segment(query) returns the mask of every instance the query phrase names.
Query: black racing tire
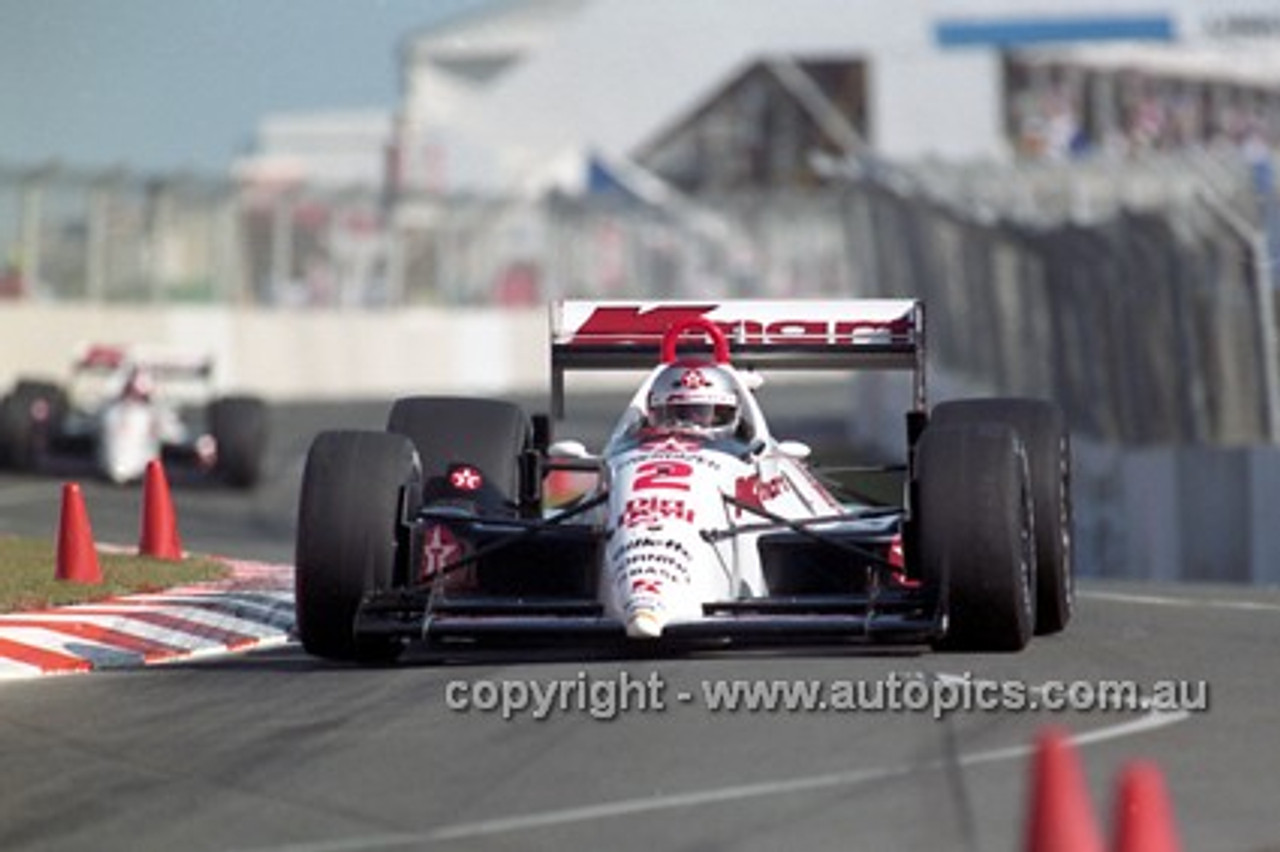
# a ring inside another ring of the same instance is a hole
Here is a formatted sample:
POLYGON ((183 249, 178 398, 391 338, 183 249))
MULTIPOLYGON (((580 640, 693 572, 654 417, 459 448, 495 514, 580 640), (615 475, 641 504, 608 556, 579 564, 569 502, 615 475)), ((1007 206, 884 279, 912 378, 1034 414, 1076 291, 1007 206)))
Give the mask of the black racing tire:
POLYGON ((404 499, 415 500, 420 488, 420 473, 414 446, 405 437, 376 431, 329 431, 316 436, 308 454, 301 487, 295 555, 295 599, 297 632, 305 650, 312 655, 338 660, 372 663, 393 661, 403 649, 402 641, 385 637, 360 637, 355 632, 355 617, 361 601, 371 592, 393 588, 397 581, 397 561, 408 540, 399 522, 404 499))
POLYGON ((1018 398, 992 398, 954 401, 938 404, 930 421, 937 426, 965 423, 997 422, 1006 424, 1015 430, 1024 445, 1030 474, 1036 544, 1037 578, 1036 634, 1045 635, 1062 631, 1070 621, 1075 606, 1075 592, 1070 438, 1060 406, 1046 400, 1018 398))
POLYGON ((939 589, 948 632, 936 645, 943 650, 1012 652, 1024 648, 1033 634, 1035 621, 1035 587, 1033 519, 1025 453, 1014 431, 1002 424, 961 424, 927 427, 917 447, 916 511, 921 575, 927 588, 939 589))
POLYGON ((0 468, 22 469, 31 443, 32 424, 24 406, 13 394, 7 394, 0 401, 0 468))
POLYGON ((229 484, 238 488, 251 488, 260 481, 268 434, 267 408, 263 400, 249 396, 231 396, 214 400, 208 407, 208 425, 217 449, 216 472, 229 484))
POLYGON ((66 391, 56 383, 29 379, 22 379, 16 383, 12 391, 0 401, 0 466, 22 471, 32 470, 36 465, 42 448, 59 435, 69 404, 66 391), (38 403, 43 403, 43 420, 37 420, 34 413, 38 403))
POLYGON ((485 486, 477 496, 478 502, 486 511, 500 514, 513 512, 520 496, 520 454, 531 445, 533 431, 530 418, 518 405, 503 400, 457 397, 416 396, 397 399, 390 412, 386 430, 411 438, 421 461, 426 501, 450 493, 444 478, 453 464, 473 465, 484 476, 485 486))

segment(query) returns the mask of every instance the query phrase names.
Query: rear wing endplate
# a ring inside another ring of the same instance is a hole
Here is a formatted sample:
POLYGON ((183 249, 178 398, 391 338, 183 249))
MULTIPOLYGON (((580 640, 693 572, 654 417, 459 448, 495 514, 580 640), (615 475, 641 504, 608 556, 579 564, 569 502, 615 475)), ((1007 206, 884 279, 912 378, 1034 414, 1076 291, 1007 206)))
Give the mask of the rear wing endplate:
MULTIPOLYGON (((566 372, 647 369, 659 363, 662 338, 669 328, 699 318, 714 322, 724 333, 730 346, 732 364, 740 369, 845 370, 882 369, 912 371, 914 408, 925 411, 925 331, 923 302, 913 299, 845 299, 841 300, 782 300, 676 301, 562 301, 551 304, 551 404, 553 417, 564 417, 564 379, 566 372)), ((692 335, 681 350, 710 352, 710 343, 692 335)))

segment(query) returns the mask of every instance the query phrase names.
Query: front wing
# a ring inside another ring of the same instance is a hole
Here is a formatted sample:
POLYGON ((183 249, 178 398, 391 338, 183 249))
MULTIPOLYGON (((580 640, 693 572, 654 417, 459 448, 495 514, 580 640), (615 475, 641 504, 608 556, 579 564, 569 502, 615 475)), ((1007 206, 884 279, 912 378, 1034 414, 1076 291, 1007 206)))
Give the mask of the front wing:
POLYGON ((433 598, 427 591, 401 591, 376 595, 366 599, 357 612, 355 629, 358 636, 423 640, 429 645, 473 644, 666 646, 677 645, 736 645, 860 641, 873 643, 926 644, 942 636, 944 624, 935 592, 916 588, 888 588, 864 595, 768 597, 705 604, 701 619, 666 624, 660 640, 628 640, 622 623, 605 615, 603 606, 596 600, 477 597, 433 598))

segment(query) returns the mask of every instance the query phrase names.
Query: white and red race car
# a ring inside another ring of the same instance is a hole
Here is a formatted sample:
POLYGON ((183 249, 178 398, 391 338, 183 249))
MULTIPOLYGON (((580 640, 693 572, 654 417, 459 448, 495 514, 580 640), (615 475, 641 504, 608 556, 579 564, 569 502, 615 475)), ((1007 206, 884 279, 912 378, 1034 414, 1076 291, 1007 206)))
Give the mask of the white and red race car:
POLYGON ((93 344, 83 347, 74 360, 67 384, 23 378, 0 401, 0 465, 23 471, 58 468, 58 462, 89 458, 98 475, 118 484, 139 480, 153 459, 189 463, 194 469, 214 474, 236 487, 251 487, 259 479, 267 434, 266 406, 262 399, 246 396, 217 396, 214 392, 212 359, 204 354, 169 348, 93 344))
POLYGON ((924 401, 924 306, 914 299, 698 303, 562 302, 551 308, 552 414, 562 416, 567 371, 649 368, 603 449, 594 455, 578 442, 549 443, 549 418, 532 418, 512 403, 490 399, 411 397, 394 402, 385 431, 325 431, 312 444, 303 478, 296 543, 296 602, 298 633, 307 652, 334 659, 381 661, 396 657, 410 640, 447 652, 489 643, 596 642, 631 648, 854 640, 978 650, 1020 650, 1034 634, 1063 630, 1072 610, 1070 448, 1061 413, 1049 402, 1025 399, 949 401, 929 412, 924 401), (912 374, 912 405, 904 418, 908 447, 900 505, 881 505, 841 498, 808 466, 806 445, 775 437, 755 397, 756 371, 787 369, 902 369, 912 374), (568 503, 545 500, 548 485, 565 476, 586 478, 590 486, 568 503))

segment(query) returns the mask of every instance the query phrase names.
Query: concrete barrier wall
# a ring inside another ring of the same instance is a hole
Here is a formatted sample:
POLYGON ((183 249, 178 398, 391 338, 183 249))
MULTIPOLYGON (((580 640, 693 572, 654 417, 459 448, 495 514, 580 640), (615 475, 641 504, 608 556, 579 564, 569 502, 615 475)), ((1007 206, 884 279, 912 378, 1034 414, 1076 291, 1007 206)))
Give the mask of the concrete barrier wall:
POLYGON ((261 394, 272 399, 378 398, 410 393, 496 393, 538 390, 549 386, 546 309, 513 310, 416 308, 382 311, 314 312, 222 307, 129 307, 64 304, 0 303, 0 388, 8 388, 19 376, 65 377, 77 347, 88 342, 114 343, 135 342, 188 347, 215 355, 218 386, 261 394))
POLYGON ((1272 585, 1280 583, 1280 527, 1274 520, 1280 495, 1280 449, 1273 447, 1172 447, 1125 449, 1076 440, 1075 488, 1078 549, 1082 570, 1092 575, 1132 579, 1210 581, 1272 585))
MULTIPOLYGON (((1089 440, 1075 434, 1073 481, 1077 568, 1082 575, 1140 580, 1225 582, 1280 585, 1280 526, 1275 520, 1280 502, 1280 448, 1265 445, 1229 447, 1201 445, 1128 446, 1089 440)), ((859 373, 851 382, 849 436, 859 443, 873 448, 887 460, 900 459, 905 449, 905 431, 901 413, 909 402, 909 390, 891 373, 859 373)), ((930 401, 989 395, 993 392, 939 368, 930 372, 930 401)))

